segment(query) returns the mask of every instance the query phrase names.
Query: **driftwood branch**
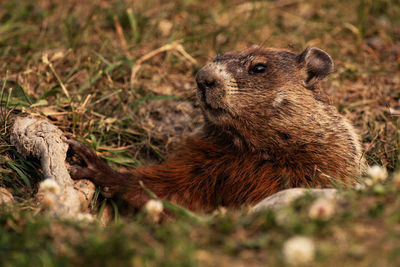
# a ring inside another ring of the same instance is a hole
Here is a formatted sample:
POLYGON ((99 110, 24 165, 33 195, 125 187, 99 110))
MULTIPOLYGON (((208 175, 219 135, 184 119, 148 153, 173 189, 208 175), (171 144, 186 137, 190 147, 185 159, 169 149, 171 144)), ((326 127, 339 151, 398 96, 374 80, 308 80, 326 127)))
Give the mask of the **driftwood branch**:
POLYGON ((46 120, 31 116, 26 117, 20 117, 16 118, 11 131, 10 141, 24 157, 32 156, 40 159, 45 180, 40 184, 36 199, 41 203, 47 205, 50 214, 65 218, 76 218, 79 214, 87 212, 95 191, 95 185, 88 180, 82 180, 76 181, 72 180, 67 169, 66 156, 68 145, 66 139, 61 130, 46 120))

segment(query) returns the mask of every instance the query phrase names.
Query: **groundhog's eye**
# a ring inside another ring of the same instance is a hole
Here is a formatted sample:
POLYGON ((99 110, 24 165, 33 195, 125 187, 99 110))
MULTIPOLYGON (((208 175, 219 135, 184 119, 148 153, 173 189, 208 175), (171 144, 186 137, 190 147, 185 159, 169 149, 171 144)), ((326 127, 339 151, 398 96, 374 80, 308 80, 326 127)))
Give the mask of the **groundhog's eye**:
POLYGON ((266 68, 267 68, 265 64, 261 63, 259 63, 255 64, 251 69, 251 72, 254 73, 256 73, 257 74, 266 72, 266 68))

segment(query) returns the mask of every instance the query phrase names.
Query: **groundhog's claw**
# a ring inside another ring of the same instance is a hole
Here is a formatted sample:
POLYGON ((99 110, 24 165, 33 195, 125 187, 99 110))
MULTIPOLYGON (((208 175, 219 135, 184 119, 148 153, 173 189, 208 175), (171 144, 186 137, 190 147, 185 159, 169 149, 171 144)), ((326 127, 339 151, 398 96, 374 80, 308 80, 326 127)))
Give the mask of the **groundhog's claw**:
POLYGON ((94 177, 95 173, 96 172, 89 167, 83 167, 76 165, 70 165, 68 168, 68 170, 72 179, 82 179, 94 177))
POLYGON ((103 185, 107 176, 113 172, 112 168, 105 162, 97 156, 96 151, 82 143, 76 140, 72 139, 68 139, 67 142, 70 146, 74 153, 81 157, 85 163, 86 163, 87 167, 83 167, 75 164, 69 166, 69 170, 70 174, 73 179, 82 179, 87 178, 93 180, 96 184, 103 185))

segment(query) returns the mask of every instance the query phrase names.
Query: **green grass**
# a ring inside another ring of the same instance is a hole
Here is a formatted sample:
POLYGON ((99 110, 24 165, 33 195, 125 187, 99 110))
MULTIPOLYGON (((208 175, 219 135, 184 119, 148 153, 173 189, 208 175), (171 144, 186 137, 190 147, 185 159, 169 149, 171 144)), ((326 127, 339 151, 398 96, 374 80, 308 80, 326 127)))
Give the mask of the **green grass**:
MULTIPOLYGON (((76 3, 71 1, 19 0, 5 0, 0 3, 0 186, 10 188, 18 203, 12 209, 6 208, 0 212, 0 266, 28 265, 35 266, 103 264, 130 265, 232 265, 236 264, 283 265, 281 249, 285 240, 294 235, 307 235, 317 243, 316 265, 335 265, 339 262, 349 266, 382 266, 399 264, 400 240, 398 223, 400 214, 397 187, 392 181, 360 192, 348 192, 338 208, 336 216, 328 221, 310 220, 307 209, 312 200, 306 197, 284 211, 288 217, 282 222, 282 215, 271 212, 249 215, 243 211, 204 217, 199 223, 185 216, 154 225, 147 222, 143 215, 122 218, 116 223, 104 228, 96 224, 82 224, 48 218, 29 201, 42 177, 37 160, 24 160, 10 144, 8 134, 14 114, 32 113, 47 117, 65 132, 70 132, 96 149, 114 167, 134 167, 151 162, 161 161, 168 153, 175 140, 172 133, 164 130, 163 117, 169 114, 163 105, 169 101, 195 103, 194 74, 202 65, 221 52, 244 48, 252 44, 289 48, 301 52, 306 46, 317 46, 329 52, 334 59, 336 71, 323 84, 338 110, 352 121, 361 134, 368 163, 385 165, 391 175, 400 168, 399 116, 395 115, 400 109, 400 4, 394 0, 316 1, 197 1, 180 0, 174 1, 82 0, 76 3), (143 56, 174 41, 180 43, 189 57, 176 47, 143 60, 143 56)), ((194 117, 177 135, 194 128, 199 113, 194 103, 194 117)))
POLYGON ((160 224, 149 223, 145 216, 127 217, 104 228, 95 223, 80 223, 64 221, 39 215, 20 206, 2 209, 0 220, 2 227, 0 231, 0 263, 4 266, 16 266, 23 265, 36 266, 82 265, 90 264, 106 266, 113 264, 124 266, 144 266, 174 266, 178 265, 189 266, 200 264, 214 266, 225 266, 237 264, 280 265, 284 263, 281 252, 282 245, 289 237, 299 235, 311 237, 316 245, 316 265, 333 266, 339 261, 348 266, 360 265, 385 266, 398 264, 400 260, 400 249, 398 220, 400 219, 400 206, 398 186, 390 182, 373 186, 362 192, 348 191, 338 203, 334 217, 327 220, 311 219, 308 214, 309 206, 313 199, 309 196, 303 197, 290 206, 277 212, 267 211, 250 215, 245 211, 235 212, 231 211, 205 216, 203 222, 197 222, 187 217, 178 217, 160 224))

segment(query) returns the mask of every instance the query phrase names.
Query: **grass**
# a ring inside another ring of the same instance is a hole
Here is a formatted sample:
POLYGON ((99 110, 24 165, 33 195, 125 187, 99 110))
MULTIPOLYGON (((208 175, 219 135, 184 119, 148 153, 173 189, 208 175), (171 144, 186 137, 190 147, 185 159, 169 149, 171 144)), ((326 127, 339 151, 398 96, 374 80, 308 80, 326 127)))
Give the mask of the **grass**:
POLYGON ((335 61, 336 70, 323 85, 338 110, 351 120, 361 134, 368 163, 386 166, 391 177, 399 170, 400 56, 400 5, 396 0, 312 1, 174 1, 82 0, 76 3, 69 1, 21 0, 17 1, 5 0, 0 3, 0 102, 0 186, 9 188, 18 201, 12 208, 4 207, 0 214, 0 264, 6 266, 30 265, 35 266, 86 265, 181 265, 283 265, 281 246, 290 236, 303 235, 311 237, 317 245, 316 265, 335 265, 339 262, 351 266, 377 265, 382 266, 399 264, 400 247, 398 185, 390 180, 369 187, 365 190, 345 192, 344 199, 337 208, 336 216, 327 221, 309 219, 308 209, 313 200, 307 196, 282 212, 265 212, 249 215, 244 211, 233 211, 207 216, 200 223, 184 216, 159 224, 148 223, 143 215, 121 218, 115 223, 105 228, 95 223, 87 224, 58 220, 39 213, 29 200, 41 178, 38 161, 23 159, 9 143, 8 134, 12 115, 24 113, 37 114, 48 118, 64 131, 72 133, 95 148, 115 167, 134 167, 163 159, 182 135, 191 131, 201 122, 194 95, 194 74, 202 65, 221 52, 244 48, 252 44, 290 48, 301 52, 306 46, 317 46, 329 52, 335 61))

